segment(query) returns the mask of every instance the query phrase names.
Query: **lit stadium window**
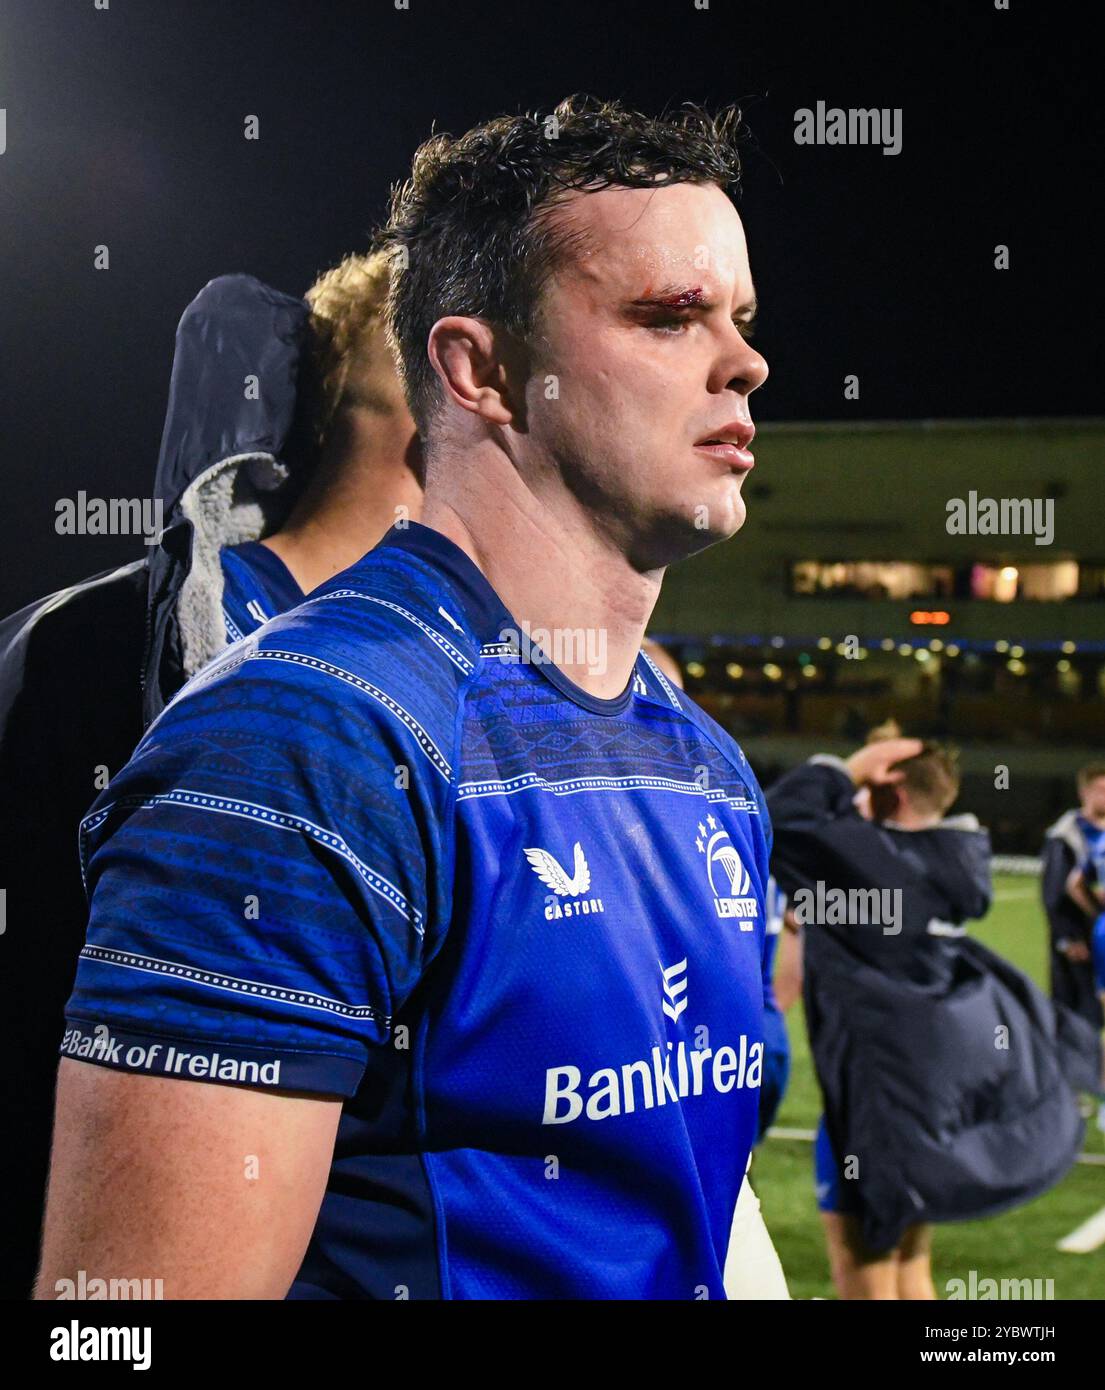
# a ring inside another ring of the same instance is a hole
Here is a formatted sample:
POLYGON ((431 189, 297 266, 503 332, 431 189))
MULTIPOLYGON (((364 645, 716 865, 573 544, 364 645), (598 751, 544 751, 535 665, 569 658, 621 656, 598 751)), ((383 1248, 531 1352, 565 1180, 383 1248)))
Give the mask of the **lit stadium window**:
POLYGON ((1105 594, 1105 565, 1085 565, 1071 559, 1017 564, 982 561, 965 565, 896 561, 869 561, 827 562, 803 560, 790 565, 790 589, 795 597, 862 598, 880 600, 947 599, 955 596, 990 602, 1008 603, 1018 599, 1040 602, 1059 602, 1075 598, 1095 598, 1105 594))
POLYGON ((1007 603, 1019 599, 1038 601, 1061 601, 1079 596, 1080 584, 1080 567, 1076 561, 1054 561, 1056 562, 1014 565, 976 564, 971 569, 970 593, 973 598, 990 601, 1007 603))

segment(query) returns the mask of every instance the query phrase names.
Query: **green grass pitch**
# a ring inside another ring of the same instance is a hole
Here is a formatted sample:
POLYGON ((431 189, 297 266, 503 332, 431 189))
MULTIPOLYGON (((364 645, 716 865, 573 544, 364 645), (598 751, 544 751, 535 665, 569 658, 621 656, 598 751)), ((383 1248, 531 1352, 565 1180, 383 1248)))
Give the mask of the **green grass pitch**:
MULTIPOLYGON (((978 1279, 1052 1279, 1055 1299, 1105 1300, 1105 1245, 1085 1256, 1058 1252, 1056 1242, 1105 1206, 1105 1166, 1077 1165, 1057 1188, 1013 1212, 987 1220, 943 1225, 934 1230, 934 1279, 939 1296, 944 1297, 948 1279, 968 1279, 973 1269, 978 1279)), ((813 1191, 811 1142, 769 1137, 757 1152, 751 1175, 794 1298, 834 1298, 813 1191)), ((1046 988, 1047 968, 1046 926, 1039 900, 1037 879, 1004 875, 997 880, 994 906, 986 920, 971 927, 977 937, 1020 967, 1046 988)), ((793 1051, 790 1085, 775 1124, 781 1128, 814 1130, 821 1110, 800 1002, 788 1012, 787 1023, 793 1051)), ((1084 1152, 1105 1158, 1105 1138, 1092 1118, 1087 1122, 1084 1152)))

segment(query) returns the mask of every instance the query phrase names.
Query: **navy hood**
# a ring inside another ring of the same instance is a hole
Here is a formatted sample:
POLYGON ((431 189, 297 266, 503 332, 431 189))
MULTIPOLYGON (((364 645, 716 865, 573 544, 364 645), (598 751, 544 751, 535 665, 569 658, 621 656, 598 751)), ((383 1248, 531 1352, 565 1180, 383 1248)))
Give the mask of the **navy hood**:
POLYGON ((989 834, 971 813, 946 818, 931 829, 903 831, 884 825, 884 832, 892 837, 896 851, 932 888, 940 900, 938 915, 941 921, 957 926, 966 921, 983 917, 989 909, 992 892, 991 868, 992 854, 989 834))
POLYGON ((297 393, 305 358, 310 311, 306 301, 277 291, 251 276, 237 273, 212 279, 185 310, 179 323, 154 494, 162 506, 163 530, 149 558, 148 610, 142 672, 143 721, 148 725, 182 682, 197 672, 223 648, 221 548, 257 539, 277 528, 287 512, 293 492, 293 438, 297 393))

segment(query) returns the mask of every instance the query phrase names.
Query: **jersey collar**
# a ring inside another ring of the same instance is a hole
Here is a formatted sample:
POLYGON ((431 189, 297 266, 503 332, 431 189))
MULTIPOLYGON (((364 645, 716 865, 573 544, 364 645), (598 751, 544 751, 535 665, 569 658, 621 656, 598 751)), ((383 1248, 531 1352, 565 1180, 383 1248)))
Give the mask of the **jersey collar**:
MULTIPOLYGON (((438 531, 413 521, 391 527, 376 548, 395 548, 420 558, 445 577, 462 603, 470 628, 481 643, 498 643, 504 641, 504 634, 521 632, 520 628, 482 571, 462 549, 438 531)), ((535 669, 568 699, 594 714, 616 715, 624 711, 631 701, 639 658, 625 690, 613 699, 601 699, 580 688, 549 661, 532 662, 535 669)))

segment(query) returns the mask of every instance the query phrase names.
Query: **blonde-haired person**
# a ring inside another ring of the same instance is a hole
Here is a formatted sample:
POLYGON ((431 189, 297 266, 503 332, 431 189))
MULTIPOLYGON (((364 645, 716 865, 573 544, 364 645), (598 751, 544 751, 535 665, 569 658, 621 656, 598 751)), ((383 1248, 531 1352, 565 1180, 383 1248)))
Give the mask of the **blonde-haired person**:
POLYGON ((284 527, 260 541, 282 561, 305 593, 359 559, 395 524, 418 519, 422 503, 422 470, 419 441, 385 335, 383 317, 389 283, 389 257, 381 251, 365 255, 349 255, 319 277, 305 295, 310 308, 313 384, 312 419, 317 456, 314 468, 284 527))

